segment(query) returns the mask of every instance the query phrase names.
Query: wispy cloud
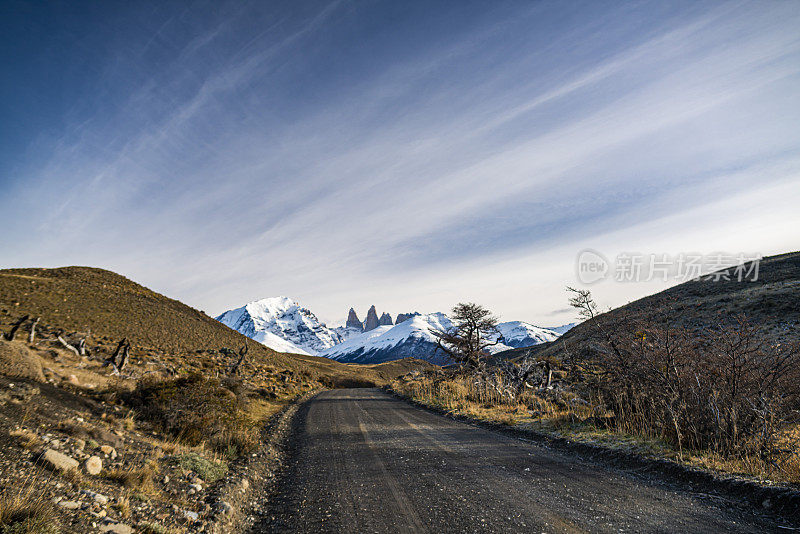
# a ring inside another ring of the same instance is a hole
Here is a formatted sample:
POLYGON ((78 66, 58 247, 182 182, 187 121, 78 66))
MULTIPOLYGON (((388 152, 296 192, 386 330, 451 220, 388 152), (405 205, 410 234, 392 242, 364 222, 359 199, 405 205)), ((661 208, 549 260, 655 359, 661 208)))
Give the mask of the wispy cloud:
MULTIPOLYGON (((28 230, 3 237, 4 265, 88 263, 107 266, 213 313, 269 293, 294 295, 328 319, 338 319, 349 306, 375 303, 392 311, 445 309, 459 298, 483 299, 508 318, 545 319, 563 303, 563 284, 571 282, 573 253, 594 240, 613 249, 645 241, 653 251, 682 246, 672 233, 653 230, 668 219, 689 250, 729 246, 768 253, 797 248, 790 233, 775 231, 767 241, 745 230, 756 220, 770 230, 800 222, 792 207, 800 177, 800 108, 795 97, 800 91, 800 13, 789 4, 689 4, 672 12, 656 2, 623 9, 586 4, 582 9, 558 4, 477 6, 400 11, 390 4, 351 5, 333 2, 302 11, 253 3, 225 5, 223 18, 195 11, 151 21, 151 31, 127 36, 104 58, 143 75, 127 77, 117 66, 103 70, 100 82, 115 89, 93 114, 74 118, 50 143, 39 141, 15 163, 22 172, 3 179, 10 194, 0 199, 0 223, 28 230), (779 191, 770 210, 757 213, 765 190, 779 191)), ((617 305, 645 288, 607 289, 607 300, 617 305)))

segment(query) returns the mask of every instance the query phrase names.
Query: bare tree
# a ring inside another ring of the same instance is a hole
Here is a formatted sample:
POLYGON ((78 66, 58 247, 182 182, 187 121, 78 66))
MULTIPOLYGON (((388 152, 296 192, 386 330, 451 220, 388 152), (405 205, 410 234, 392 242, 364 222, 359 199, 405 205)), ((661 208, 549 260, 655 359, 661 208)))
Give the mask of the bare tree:
POLYGON ((498 319, 488 310, 479 305, 472 303, 459 303, 452 310, 451 318, 453 326, 443 331, 434 330, 433 334, 437 339, 437 349, 442 351, 455 361, 473 368, 480 367, 488 353, 488 348, 499 343, 500 336, 497 329, 498 319))

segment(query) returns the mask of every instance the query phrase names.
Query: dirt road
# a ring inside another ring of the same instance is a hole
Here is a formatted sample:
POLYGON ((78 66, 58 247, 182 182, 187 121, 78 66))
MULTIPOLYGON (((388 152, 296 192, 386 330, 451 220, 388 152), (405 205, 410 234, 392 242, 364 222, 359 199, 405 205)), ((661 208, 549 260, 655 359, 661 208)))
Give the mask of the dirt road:
POLYGON ((293 457, 269 511, 253 532, 514 532, 718 532, 790 532, 777 521, 730 500, 698 494, 593 463, 535 444, 458 422, 419 409, 378 390, 352 389, 322 392, 299 411, 293 457))

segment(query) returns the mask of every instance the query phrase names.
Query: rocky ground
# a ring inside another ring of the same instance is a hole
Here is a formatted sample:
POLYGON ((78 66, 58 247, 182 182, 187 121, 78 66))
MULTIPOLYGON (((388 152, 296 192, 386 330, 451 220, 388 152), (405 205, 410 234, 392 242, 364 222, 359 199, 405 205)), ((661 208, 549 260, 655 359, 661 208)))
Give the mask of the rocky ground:
MULTIPOLYGON (((224 532, 223 524, 232 524, 226 517, 242 519, 236 507, 255 489, 271 479, 270 466, 280 453, 267 438, 261 448, 244 456, 224 455, 201 444, 189 447, 174 436, 160 432, 117 398, 112 392, 131 388, 136 378, 147 372, 143 366, 122 377, 114 375, 99 357, 80 356, 48 339, 32 345, 20 340, 12 342, 0 341, 0 507, 0 532, 5 533, 16 510, 46 518, 33 532, 224 532)), ((258 403, 261 425, 302 392, 312 388, 297 375, 274 372, 272 390, 260 389, 271 401, 258 403)))

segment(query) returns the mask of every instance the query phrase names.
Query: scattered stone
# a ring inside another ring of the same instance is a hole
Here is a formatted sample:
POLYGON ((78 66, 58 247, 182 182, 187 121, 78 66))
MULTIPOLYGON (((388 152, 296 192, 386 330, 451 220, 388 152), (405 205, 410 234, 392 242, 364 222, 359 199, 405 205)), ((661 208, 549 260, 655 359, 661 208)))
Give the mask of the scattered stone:
POLYGON ((68 510, 76 510, 80 508, 81 507, 81 503, 76 501, 59 501, 58 505, 68 510))
POLYGON ((169 476, 167 475, 165 475, 163 479, 163 483, 166 484, 168 484, 170 480, 169 476))
POLYGON ((91 475, 98 475, 102 470, 102 460, 97 456, 91 456, 84 464, 86 472, 91 475))
POLYGON ((247 491, 249 489, 250 485, 250 484, 247 478, 243 478, 241 482, 241 490, 243 493, 247 491))
POLYGON ((184 517, 188 520, 193 522, 199 520, 199 515, 195 512, 187 510, 184 510, 183 513, 184 517))
POLYGON ((67 378, 67 382, 75 386, 80 386, 80 382, 76 375, 74 374, 69 374, 67 378))
POLYGON ((75 445, 76 449, 80 450, 84 449, 86 445, 86 441, 83 439, 79 438, 75 438, 75 445))
POLYGON ((77 469, 79 465, 78 461, 64 454, 51 449, 46 449, 41 457, 53 470, 66 472, 77 469))
POLYGON ((107 504, 109 499, 105 496, 99 493, 94 492, 89 490, 81 490, 81 494, 86 495, 91 498, 96 502, 102 505, 107 504))
POLYGON ((190 488, 189 493, 191 494, 195 492, 200 492, 204 489, 203 488, 201 484, 190 484, 189 487, 190 488))
POLYGON ((111 446, 107 445, 103 445, 100 447, 100 451, 104 454, 114 459, 117 457, 117 452, 115 448, 111 446))
POLYGON ((110 520, 106 520, 104 523, 99 526, 99 530, 101 533, 122 534, 133 534, 134 531, 132 527, 123 523, 114 522, 110 520))

